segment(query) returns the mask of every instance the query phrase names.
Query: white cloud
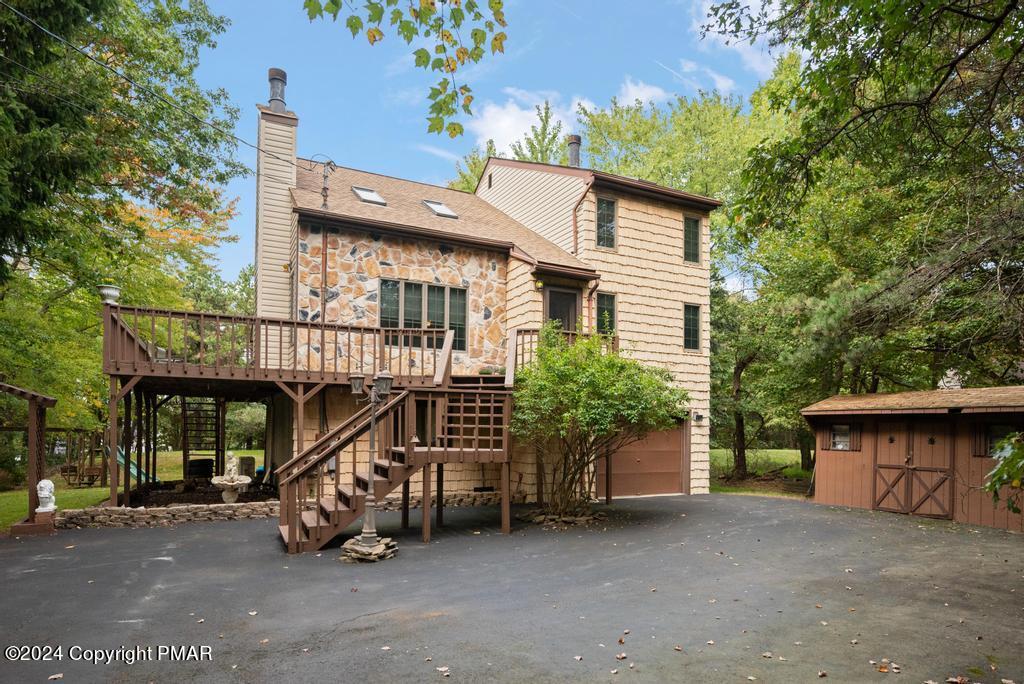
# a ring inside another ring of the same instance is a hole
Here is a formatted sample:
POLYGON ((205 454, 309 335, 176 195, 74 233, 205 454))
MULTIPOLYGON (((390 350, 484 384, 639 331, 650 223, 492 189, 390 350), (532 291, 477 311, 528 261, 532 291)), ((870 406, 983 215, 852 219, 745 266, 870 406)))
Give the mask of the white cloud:
POLYGON ((642 81, 634 81, 631 76, 627 75, 625 80, 620 87, 618 96, 619 100, 628 103, 633 103, 638 100, 644 103, 659 103, 670 99, 671 95, 670 93, 658 86, 646 83, 642 81))
POLYGON ((675 80, 691 91, 707 90, 705 84, 709 78, 714 88, 723 93, 732 92, 735 88, 736 84, 733 79, 710 68, 688 59, 682 58, 679 62, 678 70, 669 67, 659 61, 655 60, 656 64, 673 76, 675 80))
POLYGON ((703 71, 713 81, 715 89, 723 93, 728 93, 734 90, 736 85, 734 80, 709 68, 704 68, 703 71))
POLYGON ((508 97, 504 103, 486 102, 478 109, 477 113, 466 125, 467 130, 475 135, 477 144, 482 147, 488 139, 493 139, 498 150, 507 153, 512 143, 522 138, 537 122, 536 107, 547 101, 551 106, 553 118, 562 123, 563 131, 567 133, 575 130, 577 117, 576 113, 579 105, 589 109, 595 108, 594 103, 588 99, 575 97, 565 106, 561 93, 546 90, 534 91, 511 87, 505 87, 502 92, 508 97))
MULTIPOLYGON (((753 45, 749 41, 735 40, 710 30, 698 45, 699 49, 706 52, 710 51, 711 46, 733 52, 737 55, 745 68, 763 79, 770 77, 774 69, 775 63, 775 57, 771 55, 766 44, 762 41, 756 41, 753 45)), ((694 32, 699 35, 703 25, 707 23, 712 4, 709 0, 704 0, 694 5, 691 27, 694 32)))
POLYGON ((415 144, 415 149, 439 158, 446 161, 453 162, 460 160, 461 158, 458 154, 436 146, 425 144, 415 144))

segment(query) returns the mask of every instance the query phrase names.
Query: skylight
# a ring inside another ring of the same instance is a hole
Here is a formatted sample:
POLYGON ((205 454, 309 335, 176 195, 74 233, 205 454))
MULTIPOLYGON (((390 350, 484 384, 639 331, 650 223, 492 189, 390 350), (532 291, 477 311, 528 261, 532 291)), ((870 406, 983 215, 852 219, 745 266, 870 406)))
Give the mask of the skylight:
POLYGON ((455 212, 442 202, 431 200, 423 200, 424 204, 433 211, 436 215, 451 218, 458 218, 458 216, 455 212))
POLYGON ((386 200, 378 193, 374 190, 357 186, 352 186, 352 190, 362 202, 386 206, 387 204, 386 200))

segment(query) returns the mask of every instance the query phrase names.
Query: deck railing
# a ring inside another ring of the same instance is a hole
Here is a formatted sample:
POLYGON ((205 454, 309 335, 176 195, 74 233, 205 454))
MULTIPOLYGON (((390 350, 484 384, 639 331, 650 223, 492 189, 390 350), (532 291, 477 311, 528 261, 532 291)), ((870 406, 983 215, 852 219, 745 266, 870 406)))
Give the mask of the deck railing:
POLYGON ((107 305, 104 309, 104 371, 109 374, 163 375, 169 377, 205 377, 260 380, 345 382, 352 374, 370 376, 387 367, 400 383, 430 387, 450 374, 452 330, 386 329, 271 318, 107 305))
MULTIPOLYGON (((516 328, 509 331, 507 347, 505 383, 507 388, 514 386, 516 371, 531 364, 535 359, 540 341, 540 328, 516 328)), ((580 337, 589 337, 595 333, 585 333, 569 330, 563 330, 562 334, 571 345, 580 337)), ((608 336, 610 349, 617 351, 619 347, 619 336, 608 336)))

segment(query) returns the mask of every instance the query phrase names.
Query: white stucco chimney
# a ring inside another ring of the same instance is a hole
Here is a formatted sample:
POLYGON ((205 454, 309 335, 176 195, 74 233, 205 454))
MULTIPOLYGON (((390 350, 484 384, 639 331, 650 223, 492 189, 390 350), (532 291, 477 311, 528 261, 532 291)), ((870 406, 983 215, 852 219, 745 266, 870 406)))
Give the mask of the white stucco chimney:
POLYGON ((270 93, 267 105, 257 105, 259 116, 257 147, 255 260, 256 276, 256 312, 258 316, 293 318, 292 275, 295 265, 294 247, 297 224, 292 208, 291 190, 296 185, 296 136, 298 117, 287 109, 285 99, 286 74, 282 69, 271 68, 268 73, 270 93))

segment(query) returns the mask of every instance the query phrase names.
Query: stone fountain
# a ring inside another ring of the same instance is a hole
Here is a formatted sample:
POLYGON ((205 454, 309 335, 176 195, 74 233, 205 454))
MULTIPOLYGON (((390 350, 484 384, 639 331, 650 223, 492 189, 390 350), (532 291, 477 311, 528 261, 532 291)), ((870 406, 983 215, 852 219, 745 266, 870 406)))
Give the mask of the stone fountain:
POLYGON ((241 491, 246 491, 248 486, 251 482, 252 478, 248 476, 238 474, 238 463, 236 458, 232 452, 226 453, 226 471, 224 475, 215 476, 211 479, 211 483, 222 491, 222 498, 225 503, 235 503, 241 491))

